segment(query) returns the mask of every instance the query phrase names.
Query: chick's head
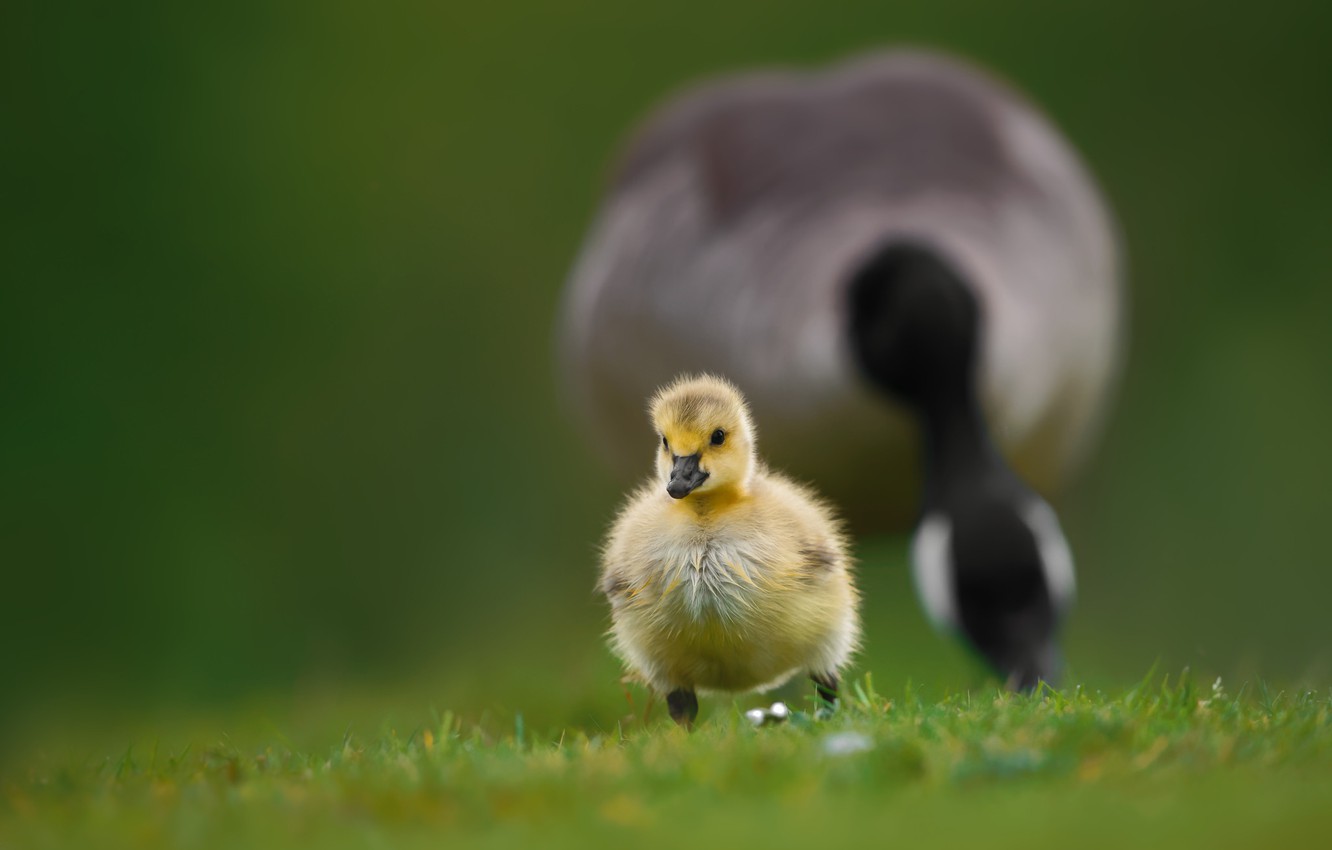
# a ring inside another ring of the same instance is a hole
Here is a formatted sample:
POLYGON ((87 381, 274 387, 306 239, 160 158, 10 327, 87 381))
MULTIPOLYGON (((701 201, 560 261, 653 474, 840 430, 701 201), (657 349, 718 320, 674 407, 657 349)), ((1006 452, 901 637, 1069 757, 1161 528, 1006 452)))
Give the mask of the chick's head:
POLYGON ((694 494, 744 493, 748 488, 754 465, 754 429, 745 400, 734 386, 724 379, 708 375, 682 377, 659 391, 650 402, 650 415, 658 435, 657 470, 670 496, 678 500, 694 494))

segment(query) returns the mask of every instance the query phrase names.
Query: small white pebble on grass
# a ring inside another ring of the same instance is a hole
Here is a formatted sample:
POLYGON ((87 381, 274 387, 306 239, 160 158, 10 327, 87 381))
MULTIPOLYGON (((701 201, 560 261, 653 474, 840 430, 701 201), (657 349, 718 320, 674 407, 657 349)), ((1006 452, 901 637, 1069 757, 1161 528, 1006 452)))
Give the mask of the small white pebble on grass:
POLYGON ((768 708, 754 708, 745 712, 745 717, 756 727, 765 725, 783 723, 791 717, 791 710, 782 702, 775 702, 768 708))
POLYGON ((824 752, 828 755, 837 756, 845 756, 867 751, 873 748, 873 741, 869 736, 858 732, 841 732, 828 735, 823 740, 822 744, 824 752))

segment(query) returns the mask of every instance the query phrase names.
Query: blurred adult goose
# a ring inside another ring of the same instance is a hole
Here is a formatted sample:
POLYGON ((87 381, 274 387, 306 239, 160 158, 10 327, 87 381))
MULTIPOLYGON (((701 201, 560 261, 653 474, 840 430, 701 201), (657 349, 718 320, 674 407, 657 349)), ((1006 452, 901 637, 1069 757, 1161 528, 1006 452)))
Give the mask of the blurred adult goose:
POLYGON ((680 371, 709 371, 725 375, 742 388, 765 429, 772 462, 819 485, 861 530, 901 528, 916 519, 913 566, 922 600, 934 623, 959 634, 1015 685, 1028 686, 1055 671, 1053 637, 1072 593, 1072 562, 1054 513, 1036 493, 1057 490, 1086 455, 1106 404, 1120 357, 1122 298, 1116 240, 1108 210, 1076 154, 1037 110, 1005 85, 955 59, 916 50, 871 55, 821 72, 765 71, 708 83, 676 98, 651 116, 625 149, 569 281, 563 312, 562 367, 573 405, 603 455, 615 456, 627 473, 642 450, 634 429, 644 395, 680 371))

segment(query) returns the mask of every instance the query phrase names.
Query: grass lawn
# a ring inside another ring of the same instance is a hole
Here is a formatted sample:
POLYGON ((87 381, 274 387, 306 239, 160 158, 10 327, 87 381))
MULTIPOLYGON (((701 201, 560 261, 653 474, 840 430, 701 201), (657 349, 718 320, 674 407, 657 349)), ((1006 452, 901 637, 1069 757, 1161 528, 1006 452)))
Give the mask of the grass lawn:
POLYGON ((526 729, 521 717, 470 720, 447 713, 423 717, 416 728, 331 737, 322 746, 298 747, 276 730, 256 746, 201 739, 173 752, 141 741, 118 756, 80 763, 42 758, 5 766, 0 794, 0 847, 235 847, 646 847, 730 843, 741 848, 840 844, 1003 847, 1278 846, 1282 841, 1323 847, 1332 835, 1332 696, 1325 692, 1276 693, 1259 684, 1235 690, 1185 678, 1173 681, 1155 676, 1124 692, 1046 691, 1030 697, 984 691, 925 701, 908 688, 880 695, 867 677, 851 684, 836 718, 816 722, 800 710, 787 725, 752 728, 740 711, 757 701, 713 703, 692 735, 673 728, 661 708, 638 705, 638 719, 610 730, 526 729))

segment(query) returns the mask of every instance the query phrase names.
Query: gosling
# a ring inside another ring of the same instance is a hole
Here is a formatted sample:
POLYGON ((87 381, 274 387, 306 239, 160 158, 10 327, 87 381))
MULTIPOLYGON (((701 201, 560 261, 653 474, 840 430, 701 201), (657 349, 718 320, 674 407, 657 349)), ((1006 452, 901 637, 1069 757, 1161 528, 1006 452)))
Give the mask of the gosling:
POLYGON ((811 677, 824 713, 836 706, 840 672, 857 646, 859 635, 858 600, 843 530, 829 507, 809 490, 766 468, 755 453, 756 432, 745 400, 734 386, 720 377, 684 376, 657 392, 648 408, 658 436, 656 475, 630 496, 605 541, 599 587, 612 607, 611 646, 633 674, 664 696, 673 721, 690 729, 698 713, 697 692, 749 692, 775 688, 799 673, 811 677))

